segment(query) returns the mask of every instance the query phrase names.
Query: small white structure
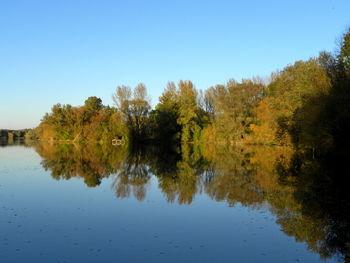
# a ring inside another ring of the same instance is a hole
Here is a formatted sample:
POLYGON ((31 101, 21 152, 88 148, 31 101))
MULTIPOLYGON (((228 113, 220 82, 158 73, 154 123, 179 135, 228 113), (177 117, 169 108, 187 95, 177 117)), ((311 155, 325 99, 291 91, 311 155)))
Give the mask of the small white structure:
POLYGON ((125 143, 126 142, 122 139, 113 139, 112 141, 112 145, 116 146, 119 145, 124 145, 125 143))

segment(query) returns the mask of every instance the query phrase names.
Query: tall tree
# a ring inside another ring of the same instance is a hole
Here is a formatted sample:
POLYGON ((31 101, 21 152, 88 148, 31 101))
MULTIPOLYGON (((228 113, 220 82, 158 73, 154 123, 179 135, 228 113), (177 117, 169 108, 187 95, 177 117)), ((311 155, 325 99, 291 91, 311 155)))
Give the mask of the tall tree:
POLYGON ((130 135, 132 139, 137 141, 145 139, 147 135, 148 131, 148 117, 150 109, 151 109, 149 95, 148 97, 146 86, 141 83, 136 86, 132 92, 130 87, 126 86, 118 86, 115 93, 112 97, 117 107, 123 114, 126 122, 129 128, 130 135))
POLYGON ((173 82, 169 82, 166 88, 159 99, 159 102, 155 108, 151 115, 152 121, 153 133, 152 131, 154 137, 162 141, 169 140, 177 141, 178 138, 180 138, 181 127, 177 121, 179 117, 179 95, 176 86, 173 82))
POLYGON ((178 85, 179 87, 179 117, 177 121, 180 126, 181 124, 181 142, 186 143, 193 142, 194 139, 200 135, 200 130, 199 122, 198 113, 200 109, 197 103, 197 92, 192 82, 190 81, 180 81, 178 85))

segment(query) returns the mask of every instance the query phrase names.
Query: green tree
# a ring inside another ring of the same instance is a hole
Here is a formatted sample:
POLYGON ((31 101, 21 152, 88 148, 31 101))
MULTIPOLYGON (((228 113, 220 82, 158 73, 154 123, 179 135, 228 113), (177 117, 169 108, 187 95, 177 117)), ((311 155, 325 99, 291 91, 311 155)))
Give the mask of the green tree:
POLYGON ((181 143, 188 143, 192 142, 200 136, 201 127, 199 126, 200 122, 198 115, 200 109, 197 103, 197 92, 192 82, 190 81, 180 81, 178 85, 179 87, 179 116, 177 121, 181 128, 181 143))
POLYGON ((269 93, 272 111, 273 109, 274 119, 278 126, 277 133, 277 138, 279 142, 289 144, 288 136, 291 135, 294 143, 299 143, 302 136, 305 140, 308 135, 311 138, 316 135, 309 132, 313 130, 317 131, 309 125, 316 122, 310 122, 312 118, 317 117, 323 107, 325 107, 325 99, 328 95, 331 87, 331 81, 326 71, 318 59, 313 58, 305 62, 299 61, 292 65, 285 68, 280 72, 278 72, 269 86, 269 93), (299 110, 306 105, 309 107, 307 111, 299 110))
POLYGON ((180 138, 181 126, 177 121, 179 117, 179 105, 180 107, 178 90, 173 82, 169 82, 166 88, 159 99, 159 102, 155 108, 155 110, 151 112, 152 129, 152 133, 155 138, 159 140, 164 141, 169 140, 176 141, 180 138))
POLYGON ((254 120, 254 109, 258 104, 264 94, 264 84, 250 80, 242 80, 241 84, 234 80, 230 80, 226 85, 218 85, 207 90, 206 93, 206 107, 212 120, 215 130, 219 140, 223 140, 231 143, 242 139, 247 132, 248 134, 250 125, 254 120))

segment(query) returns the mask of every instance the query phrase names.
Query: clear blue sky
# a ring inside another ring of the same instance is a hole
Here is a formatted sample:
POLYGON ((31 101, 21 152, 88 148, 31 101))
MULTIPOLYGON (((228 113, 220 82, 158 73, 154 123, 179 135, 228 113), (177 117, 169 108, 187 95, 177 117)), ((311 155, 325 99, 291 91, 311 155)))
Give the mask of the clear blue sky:
POLYGON ((215 84, 224 83, 230 78, 241 79, 258 75, 267 76, 272 72, 298 60, 316 56, 320 50, 334 51, 336 39, 350 24, 350 0, 315 0, 237 1, 231 0, 193 1, 189 0, 169 1, 135 0, 113 1, 62 1, 36 1, 0 0, 0 128, 23 128, 36 126, 45 112, 50 111, 52 105, 58 103, 64 104, 81 105, 88 96, 99 96, 105 104, 112 104, 111 96, 117 85, 135 85, 140 82, 144 82, 148 88, 154 105, 169 80, 177 81, 181 79, 192 80, 197 88, 204 89, 215 84))

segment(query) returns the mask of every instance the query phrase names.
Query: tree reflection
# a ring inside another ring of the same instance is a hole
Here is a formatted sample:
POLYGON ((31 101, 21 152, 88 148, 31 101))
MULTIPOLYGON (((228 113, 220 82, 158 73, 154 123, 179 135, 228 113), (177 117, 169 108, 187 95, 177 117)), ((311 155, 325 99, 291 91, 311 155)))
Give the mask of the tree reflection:
POLYGON ((50 170, 52 177, 58 180, 63 179, 67 180, 73 177, 79 177, 83 178, 86 185, 90 187, 95 187, 101 183, 102 178, 107 177, 111 174, 116 172, 124 158, 125 150, 117 151, 112 147, 107 147, 106 145, 90 144, 85 145, 69 144, 51 144, 39 143, 35 145, 36 152, 37 151, 43 159, 41 163, 45 170, 50 170))
POLYGON ((250 154, 241 148, 235 147, 215 147, 210 149, 206 154, 208 159, 211 160, 212 168, 212 180, 207 184, 206 191, 210 197, 217 201, 226 201, 230 206, 234 206, 238 202, 239 202, 245 205, 253 205, 253 206, 261 204, 264 200, 264 192, 254 179, 253 175, 256 173, 256 165, 250 162, 250 154))
POLYGON ((350 209, 349 196, 345 185, 341 183, 340 176, 334 176, 334 172, 340 173, 345 164, 330 158, 316 156, 310 151, 295 151, 289 147, 220 147, 213 145, 197 148, 192 145, 183 145, 181 149, 175 148, 147 147, 127 148, 90 144, 85 145, 37 144, 34 149, 43 157, 42 166, 51 172, 51 176, 58 180, 81 176, 88 187, 98 186, 104 178, 111 177, 113 190, 118 198, 127 198, 132 195, 139 201, 144 201, 153 175, 157 180, 158 186, 169 203, 190 204, 194 201, 196 194, 206 194, 216 201, 225 201, 230 207, 238 203, 256 208, 268 203, 270 209, 277 217, 277 221, 285 234, 292 236, 299 242, 306 242, 311 250, 318 253, 325 258, 337 255, 349 261, 350 226, 347 213, 350 209))
POLYGON ((278 222, 283 226, 285 233, 295 236, 298 241, 306 241, 311 249, 325 258, 336 254, 346 262, 350 262, 350 228, 348 211, 350 211, 350 196, 346 185, 342 179, 346 164, 333 159, 326 154, 327 158, 316 158, 311 151, 301 151, 294 153, 289 163, 277 163, 278 169, 282 184, 293 189, 293 192, 290 198, 296 203, 294 210, 297 213, 285 213, 281 208, 276 213, 284 218, 278 222), (293 179, 286 180, 287 176, 293 179))
POLYGON ((146 188, 151 176, 148 165, 145 158, 145 154, 143 150, 136 151, 134 150, 129 153, 124 161, 119 168, 113 180, 112 186, 115 190, 117 198, 125 198, 129 197, 132 191, 137 200, 142 201, 146 198, 146 188))

